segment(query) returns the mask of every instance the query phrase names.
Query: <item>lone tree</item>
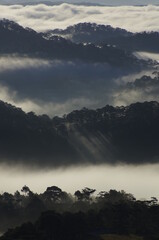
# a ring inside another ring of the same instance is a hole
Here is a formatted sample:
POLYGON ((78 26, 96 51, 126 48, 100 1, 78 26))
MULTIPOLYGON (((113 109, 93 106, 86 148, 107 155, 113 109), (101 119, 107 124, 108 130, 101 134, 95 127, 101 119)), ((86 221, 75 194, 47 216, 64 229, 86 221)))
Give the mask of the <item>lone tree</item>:
POLYGON ((30 195, 30 193, 32 193, 29 187, 25 185, 25 186, 22 187, 21 192, 22 192, 26 195, 30 195))
POLYGON ((92 198, 91 197, 95 192, 96 190, 95 189, 91 189, 87 187, 83 189, 82 190, 82 191, 77 190, 74 194, 76 198, 80 201, 82 200, 87 201, 91 200, 92 198))

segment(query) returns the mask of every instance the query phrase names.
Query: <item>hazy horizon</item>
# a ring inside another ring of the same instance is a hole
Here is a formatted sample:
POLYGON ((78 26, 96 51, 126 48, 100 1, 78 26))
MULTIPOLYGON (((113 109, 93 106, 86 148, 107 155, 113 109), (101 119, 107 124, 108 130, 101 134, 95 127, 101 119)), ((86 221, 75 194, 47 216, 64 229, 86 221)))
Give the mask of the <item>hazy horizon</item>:
POLYGON ((91 4, 96 5, 96 4, 99 5, 103 4, 104 5, 118 6, 125 5, 144 5, 155 4, 159 4, 158 0, 130 0, 132 1, 128 0, 100 0, 100 2, 96 0, 80 0, 82 1, 76 0, 69 0, 65 1, 61 0, 36 0, 32 1, 20 0, 13 0, 15 1, 9 0, 0 0, 0 4, 20 4, 18 3, 25 4, 35 4, 41 2, 45 3, 49 3, 56 4, 65 2, 69 3, 82 4, 87 4, 87 3, 91 5, 91 4))
POLYGON ((64 191, 66 191, 72 194, 77 190, 80 190, 86 187, 95 188, 97 193, 101 191, 108 191, 111 189, 115 189, 119 191, 123 190, 128 193, 132 193, 137 199, 143 199, 141 198, 150 199, 151 197, 155 197, 159 198, 159 190, 158 186, 159 176, 159 164, 128 165, 120 164, 118 165, 91 165, 81 166, 77 167, 73 167, 49 169, 30 170, 24 167, 12 167, 1 165, 0 168, 1 181, 3 182, 3 186, 1 185, 0 189, 0 193, 6 192, 13 193, 17 190, 20 191, 23 186, 26 185, 35 193, 41 193, 45 191, 47 187, 54 186, 58 186, 64 191))

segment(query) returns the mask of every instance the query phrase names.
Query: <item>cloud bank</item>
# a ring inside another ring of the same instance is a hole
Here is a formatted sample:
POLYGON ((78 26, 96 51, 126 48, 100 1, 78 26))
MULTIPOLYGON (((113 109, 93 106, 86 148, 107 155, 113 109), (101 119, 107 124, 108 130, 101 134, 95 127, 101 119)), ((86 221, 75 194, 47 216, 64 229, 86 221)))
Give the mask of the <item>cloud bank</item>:
POLYGON ((95 188, 98 192, 103 190, 108 191, 112 189, 122 190, 123 189, 127 192, 132 192, 138 198, 149 198, 153 196, 158 196, 159 194, 158 181, 159 183, 159 164, 152 165, 148 164, 146 165, 135 166, 127 165, 114 166, 106 165, 77 167, 66 168, 66 169, 61 168, 53 170, 49 168, 49 171, 45 171, 38 169, 38 171, 29 170, 25 168, 13 168, 1 165, 0 164, 0 168, 1 182, 6 184, 1 187, 1 191, 5 191, 13 193, 18 189, 19 190, 25 185, 29 186, 33 192, 44 192, 47 187, 54 185, 58 186, 65 191, 73 193, 78 189, 82 189, 86 186, 89 186, 91 188, 95 188))
POLYGON ((159 24, 158 26, 159 18, 159 6, 147 5, 149 6, 120 6, 116 7, 98 6, 85 6, 68 4, 64 3, 65 4, 58 5, 48 6, 44 4, 30 5, 23 6, 21 5, 0 5, 1 18, 7 18, 13 20, 17 22, 23 26, 32 28, 38 31, 44 31, 50 29, 61 28, 65 28, 70 25, 76 24, 80 22, 95 22, 99 24, 111 25, 114 27, 121 27, 133 32, 148 31, 159 31, 159 24))
POLYGON ((37 59, 38 58, 21 57, 14 55, 0 56, 0 99, 11 104, 21 108, 26 112, 34 111, 38 115, 43 114, 47 114, 50 116, 61 116, 74 110, 85 107, 94 109, 105 106, 107 104, 117 106, 124 105, 128 105, 134 102, 141 101, 159 101, 159 78, 155 77, 152 73, 154 69, 145 71, 144 69, 135 72, 130 70, 115 67, 111 66, 106 63, 86 63, 79 61, 64 61, 37 59), (143 75, 150 75, 150 78, 142 78, 143 75))
POLYGON ((113 67, 105 63, 86 63, 78 61, 70 62, 72 61, 54 61, 39 59, 31 59, 27 57, 21 57, 10 55, 12 56, 4 56, 0 58, 0 99, 22 108, 25 112, 34 111, 38 114, 45 113, 51 116, 58 115, 62 115, 75 109, 79 109, 83 107, 95 108, 104 106, 107 103, 112 103, 112 91, 117 87, 116 80, 117 78, 129 75, 129 70, 113 67))

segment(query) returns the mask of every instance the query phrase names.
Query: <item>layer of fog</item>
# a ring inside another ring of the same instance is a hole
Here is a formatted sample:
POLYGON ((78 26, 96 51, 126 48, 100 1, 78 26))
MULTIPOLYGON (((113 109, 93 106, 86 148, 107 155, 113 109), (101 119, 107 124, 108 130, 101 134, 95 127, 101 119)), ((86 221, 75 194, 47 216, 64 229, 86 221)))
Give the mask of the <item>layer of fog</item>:
POLYGON ((158 26, 159 18, 159 6, 147 5, 149 6, 120 6, 116 7, 96 6, 87 6, 67 4, 65 2, 64 4, 58 5, 48 6, 44 4, 30 5, 23 6, 21 5, 0 5, 0 10, 1 14, 0 18, 5 18, 13 20, 26 27, 30 27, 38 31, 44 31, 49 29, 60 28, 65 28, 70 25, 76 24, 80 22, 95 22, 99 24, 109 24, 115 27, 119 27, 124 28, 130 31, 136 32, 141 31, 159 31, 159 24, 158 26))
POLYGON ((59 187, 68 192, 74 193, 76 189, 81 189, 85 187, 95 188, 98 192, 102 190, 108 191, 111 189, 124 190, 127 192, 133 193, 137 198, 149 198, 153 196, 159 197, 159 190, 158 186, 159 178, 159 165, 155 165, 129 166, 130 165, 112 166, 103 165, 101 166, 88 166, 76 168, 60 169, 53 170, 47 171, 30 171, 23 169, 15 169, 8 167, 1 166, 0 169, 1 180, 0 185, 0 193, 7 191, 13 193, 17 190, 21 190, 22 186, 28 185, 32 191, 37 192, 43 192, 49 186, 55 185, 59 187))
POLYGON ((149 60, 151 59, 152 60, 159 62, 159 54, 155 53, 145 52, 135 52, 134 54, 138 59, 149 60))
MULTIPOLYGON (((122 82, 135 80, 138 77, 142 76, 146 72, 139 70, 135 72, 125 69, 114 67, 107 64, 102 64, 85 63, 78 61, 70 62, 72 61, 53 61, 38 59, 31 59, 27 57, 9 56, 2 56, 0 59, 0 99, 22 108, 25 112, 33 111, 38 114, 47 114, 51 116, 58 115, 62 115, 76 109, 81 109, 82 107, 95 108, 102 107, 108 104, 114 105, 114 99, 116 102, 116 92, 118 92, 119 86, 122 82)), ((149 70, 147 74, 152 73, 149 70)))

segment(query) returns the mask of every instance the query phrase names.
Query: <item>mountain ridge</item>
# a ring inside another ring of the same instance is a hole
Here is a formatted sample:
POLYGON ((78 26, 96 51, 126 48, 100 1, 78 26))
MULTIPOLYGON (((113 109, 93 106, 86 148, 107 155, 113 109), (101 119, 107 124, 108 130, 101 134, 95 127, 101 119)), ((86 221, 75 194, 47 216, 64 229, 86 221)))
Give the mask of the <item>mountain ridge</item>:
POLYGON ((159 52, 158 42, 159 40, 159 33, 151 31, 152 32, 143 32, 133 33, 121 28, 115 28, 109 25, 102 25, 94 23, 84 22, 85 23, 80 23, 70 26, 65 29, 56 29, 47 31, 42 34, 46 39, 51 39, 54 35, 58 35, 70 40, 76 43, 87 43, 98 44, 102 46, 103 44, 107 44, 114 45, 119 48, 129 51, 133 52, 134 51, 146 51, 159 52))
POLYGON ((111 45, 105 44, 102 46, 97 46, 94 44, 90 44, 86 45, 82 43, 77 44, 70 41, 64 38, 58 36, 54 36, 51 40, 46 40, 43 35, 42 35, 29 28, 24 28, 18 24, 13 22, 9 20, 4 19, 0 21, 0 36, 1 34, 0 43, 0 54, 25 54, 32 57, 37 57, 50 59, 67 60, 78 60, 86 62, 92 62, 96 63, 98 62, 103 63, 107 63, 114 66, 121 67, 129 69, 137 69, 145 67, 148 65, 152 65, 152 63, 137 59, 132 53, 111 45), (12 41, 9 40, 12 39, 12 41))
POLYGON ((159 158, 159 152, 158 148, 159 140, 159 128, 158 124, 159 114, 159 102, 153 102, 136 103, 126 107, 113 107, 108 105, 103 108, 95 110, 91 110, 84 108, 81 110, 76 110, 61 118, 57 117, 50 119, 47 115, 37 116, 33 113, 26 114, 21 110, 1 101, 0 104, 0 129, 1 133, 0 142, 0 159, 2 162, 4 158, 11 163, 17 163, 22 161, 25 165, 36 164, 46 167, 50 165, 57 166, 63 165, 93 164, 99 164, 106 163, 113 164, 121 162, 126 163, 139 164, 151 162, 158 162, 159 158))
POLYGON ((54 37, 54 39, 50 41, 45 39, 38 33, 33 30, 26 28, 24 28, 16 23, 15 22, 4 19, 0 21, 0 33, 1 37, 0 42, 0 54, 11 54, 15 53, 31 55, 41 57, 54 59, 71 60, 79 59, 79 60, 91 62, 106 62, 113 65, 129 67, 139 65, 139 61, 132 55, 122 50, 109 46, 105 45, 101 48, 98 47, 92 44, 85 47, 83 44, 76 44, 63 38, 59 37, 54 37), (9 40, 12 39, 12 41, 9 40))

